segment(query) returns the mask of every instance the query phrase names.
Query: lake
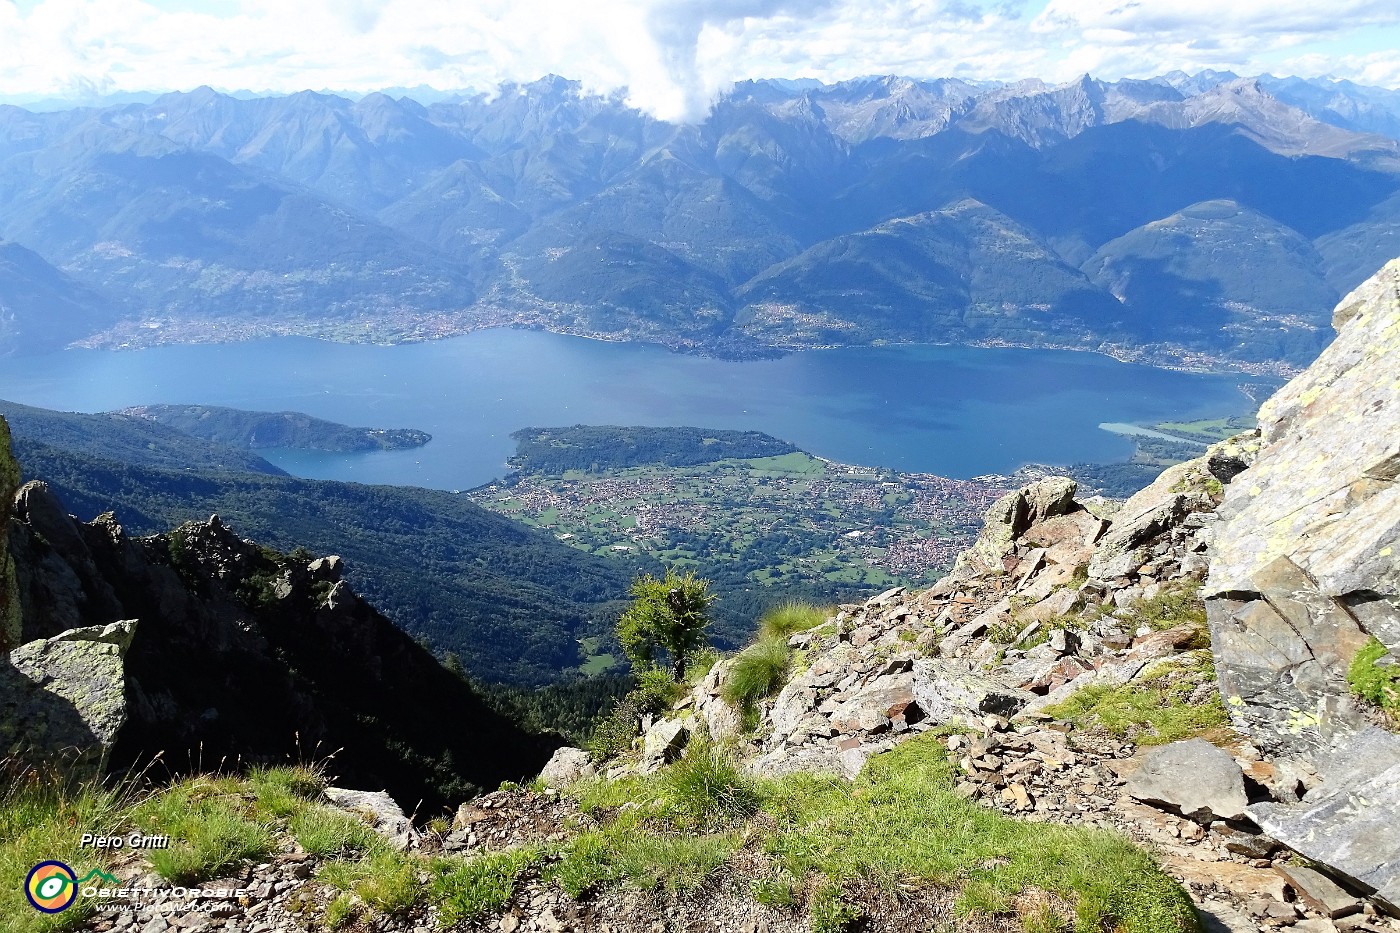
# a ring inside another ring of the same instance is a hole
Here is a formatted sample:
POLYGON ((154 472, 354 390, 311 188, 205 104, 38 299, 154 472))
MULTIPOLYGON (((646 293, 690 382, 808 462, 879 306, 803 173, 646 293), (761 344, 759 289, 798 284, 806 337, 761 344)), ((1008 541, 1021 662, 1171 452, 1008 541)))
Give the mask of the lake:
POLYGON ((771 360, 735 362, 674 354, 650 345, 612 343, 535 331, 496 329, 433 342, 387 346, 341 344, 291 337, 218 345, 170 346, 124 351, 68 350, 46 356, 0 360, 0 398, 47 408, 93 412, 151 403, 211 404, 258 410, 295 410, 354 426, 421 428, 435 437, 429 445, 413 450, 347 455, 267 450, 263 455, 291 473, 305 477, 466 489, 503 475, 514 446, 509 434, 522 427, 591 424, 686 425, 764 431, 831 460, 960 477, 1009 472, 1028 462, 1123 461, 1133 452, 1130 439, 1098 428, 1102 422, 1154 422, 1243 414, 1254 407, 1236 385, 1255 376, 1184 373, 1119 362, 1096 354, 1065 351, 935 346, 903 346, 806 351, 771 360))

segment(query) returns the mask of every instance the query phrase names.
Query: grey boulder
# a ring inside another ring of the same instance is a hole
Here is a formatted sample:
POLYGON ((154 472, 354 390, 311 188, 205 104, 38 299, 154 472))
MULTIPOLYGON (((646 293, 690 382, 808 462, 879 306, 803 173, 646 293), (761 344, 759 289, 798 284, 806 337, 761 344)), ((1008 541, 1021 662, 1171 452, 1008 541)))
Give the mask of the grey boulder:
POLYGON ((1165 745, 1148 753, 1139 769, 1128 780, 1126 793, 1138 800, 1207 824, 1216 819, 1232 820, 1247 817, 1248 800, 1240 767, 1228 753, 1200 738, 1165 745))

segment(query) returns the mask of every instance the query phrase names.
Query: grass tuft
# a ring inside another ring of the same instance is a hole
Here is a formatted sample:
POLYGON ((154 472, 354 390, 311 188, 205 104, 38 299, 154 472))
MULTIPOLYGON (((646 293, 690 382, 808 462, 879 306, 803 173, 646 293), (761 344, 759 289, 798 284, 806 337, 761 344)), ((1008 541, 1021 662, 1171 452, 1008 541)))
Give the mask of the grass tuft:
POLYGON ((829 615, 829 609, 795 601, 785 603, 769 610, 760 618, 759 640, 778 640, 785 641, 793 635, 813 628, 826 622, 829 615))
POLYGON ((540 851, 533 847, 523 847, 504 852, 488 854, 464 861, 444 859, 435 860, 432 867, 436 876, 433 885, 433 893, 439 908, 439 923, 450 930, 460 924, 473 922, 500 911, 508 905, 521 875, 540 861, 540 851))
POLYGON ((755 643, 736 656, 730 666, 721 689, 723 698, 736 709, 747 712, 753 710, 758 701, 777 692, 785 681, 792 654, 783 640, 769 639, 755 643))
POLYGON ((750 817, 759 809, 760 797, 754 780, 743 774, 731 758, 707 742, 696 741, 689 746, 683 756, 663 773, 661 787, 664 798, 674 809, 687 826, 707 830, 732 825, 750 817))

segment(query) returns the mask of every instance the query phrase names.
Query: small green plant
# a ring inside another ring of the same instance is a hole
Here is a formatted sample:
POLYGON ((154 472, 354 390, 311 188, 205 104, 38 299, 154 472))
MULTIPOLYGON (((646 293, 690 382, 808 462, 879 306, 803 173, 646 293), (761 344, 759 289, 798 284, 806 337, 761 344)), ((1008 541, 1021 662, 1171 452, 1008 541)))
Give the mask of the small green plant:
POLYGON ((1182 625, 1191 625, 1197 628, 1201 634, 1189 647, 1200 648, 1209 647, 1209 636, 1204 603, 1200 595, 1200 584, 1179 582, 1164 585, 1154 597, 1130 605, 1122 620, 1131 630, 1146 625, 1154 631, 1162 631, 1182 625))
POLYGON ((688 826, 709 830, 743 821, 757 811, 761 799, 754 781, 742 773, 730 757, 707 742, 697 740, 688 747, 684 755, 664 772, 662 779, 663 796, 688 826))
POLYGON ((1347 677, 1348 684, 1353 693, 1363 698, 1387 713, 1396 722, 1400 723, 1400 665, 1383 666, 1376 663, 1389 654, 1385 646, 1373 636, 1357 654, 1349 666, 1347 677))
POLYGON ((347 925, 355 919, 358 913, 353 896, 347 893, 340 893, 330 901, 326 908, 323 921, 328 929, 335 930, 347 925))
POLYGON ((420 897, 418 878, 419 861, 413 856, 393 851, 386 846, 379 846, 358 862, 334 861, 323 863, 317 877, 325 883, 344 892, 353 893, 370 908, 385 915, 398 916, 405 914, 417 904, 420 897))
POLYGON ((171 837, 170 848, 150 851, 147 858, 161 876, 177 884, 190 884, 216 877, 225 870, 250 860, 260 859, 274 851, 274 841, 268 825, 256 819, 256 808, 243 799, 243 783, 231 778, 213 778, 202 776, 183 781, 148 799, 136 808, 133 817, 138 824, 171 837))
POLYGON ((631 694, 641 712, 656 715, 668 712, 679 698, 683 691, 681 684, 674 680, 667 671, 655 668, 642 671, 638 678, 638 684, 631 694))
POLYGON ((812 933, 841 933, 862 916, 862 912, 860 908, 846 900, 839 885, 828 883, 820 886, 813 892, 808 901, 808 909, 812 933))
POLYGON ((598 722, 587 744, 587 749, 595 761, 603 761, 628 751, 639 734, 642 712, 635 699, 630 695, 616 702, 612 710, 598 722))
POLYGON ((377 844, 379 839, 364 821, 353 815, 325 807, 317 806, 307 808, 293 815, 289 822, 289 827, 298 844, 308 853, 321 857, 337 856, 365 852, 377 844))
POLYGON ((765 877, 751 882, 751 891, 757 903, 776 908, 790 908, 798 902, 798 887, 790 877, 783 875, 773 877, 765 877))
POLYGON ((759 640, 777 639, 785 641, 794 634, 812 629, 824 623, 829 615, 829 609, 801 602, 792 601, 783 604, 769 610, 761 617, 759 627, 759 640))
POLYGON ((723 698, 736 709, 743 711, 753 710, 759 700, 772 695, 782 686, 788 672, 791 655, 787 645, 781 640, 771 639, 757 642, 747 648, 737 656, 729 667, 721 689, 723 698))

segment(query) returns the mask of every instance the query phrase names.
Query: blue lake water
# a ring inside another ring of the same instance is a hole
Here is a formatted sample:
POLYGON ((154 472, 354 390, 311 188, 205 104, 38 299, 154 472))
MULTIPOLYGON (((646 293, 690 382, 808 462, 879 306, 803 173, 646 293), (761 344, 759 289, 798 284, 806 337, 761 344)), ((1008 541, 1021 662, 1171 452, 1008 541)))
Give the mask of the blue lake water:
POLYGON ((1236 386, 1245 376, 1167 371, 1069 351, 913 346, 808 351, 773 360, 733 362, 673 354, 653 346, 604 342, 532 331, 489 330, 440 341, 392 346, 349 345, 299 338, 279 338, 232 344, 160 347, 133 351, 70 350, 40 357, 0 360, 0 398, 48 408, 92 412, 148 403, 211 404, 258 410, 295 410, 355 426, 418 428, 430 432, 435 440, 420 449, 355 455, 272 450, 263 454, 294 475, 464 490, 503 475, 514 447, 509 434, 522 427, 591 424, 687 425, 764 431, 818 455, 844 462, 963 477, 1013 470, 1022 464, 1125 460, 1132 452, 1131 440, 1098 428, 1102 422, 1149 422, 1247 413, 1254 407, 1236 386))

